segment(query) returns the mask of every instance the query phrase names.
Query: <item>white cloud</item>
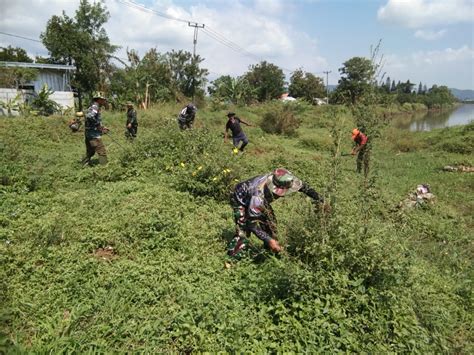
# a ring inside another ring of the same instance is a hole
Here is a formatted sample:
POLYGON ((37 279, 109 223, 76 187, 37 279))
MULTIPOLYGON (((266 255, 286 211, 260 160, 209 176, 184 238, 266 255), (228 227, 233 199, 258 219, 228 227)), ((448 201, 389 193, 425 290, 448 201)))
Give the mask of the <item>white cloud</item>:
POLYGON ((434 40, 442 38, 447 32, 447 30, 443 29, 438 31, 426 30, 417 30, 414 34, 415 37, 418 38, 425 40, 434 40))
POLYGON ((278 15, 282 13, 285 9, 285 2, 282 0, 256 0, 255 5, 255 9, 260 12, 274 15, 278 15))
MULTIPOLYGON (((302 66, 308 71, 321 71, 327 67, 326 60, 320 55, 316 40, 278 20, 278 16, 289 11, 282 1, 258 0, 249 7, 247 1, 232 1, 223 6, 212 7, 205 2, 186 8, 178 6, 170 0, 164 1, 155 0, 147 7, 177 18, 205 23, 207 31, 212 31, 238 45, 258 58, 264 59, 281 67, 295 69, 302 66), (262 21, 261 11, 266 11, 265 21, 262 21)), ((129 7, 116 1, 105 1, 111 16, 105 27, 112 43, 123 46, 117 56, 125 57, 126 47, 136 49, 142 56, 149 48, 156 47, 160 53, 181 49, 193 52, 193 29, 186 23, 170 20, 145 11, 129 7)), ((49 18, 55 14, 60 15, 63 9, 72 17, 79 4, 79 0, 0 0, 2 11, 0 18, 0 31, 37 39, 44 29, 49 18)), ((247 69, 249 65, 257 63, 257 59, 242 55, 223 45, 202 30, 198 32, 197 53, 205 58, 203 67, 208 68, 215 76, 219 74, 242 75, 247 69)), ((46 55, 48 51, 40 44, 0 35, 0 43, 26 48, 31 55, 46 55)))
POLYGON ((397 24, 410 28, 421 28, 426 26, 430 26, 452 24, 466 22, 474 22, 474 17, 473 8, 474 4, 473 0, 388 0, 387 4, 378 9, 377 17, 380 21, 397 24))
POLYGON ((399 80, 404 81, 409 80, 416 83, 421 81, 429 86, 434 84, 463 89, 474 89, 474 70, 472 65, 474 58, 474 48, 465 45, 458 48, 446 48, 441 50, 423 51, 419 51, 406 56, 402 56, 393 54, 385 56, 386 59, 384 69, 386 75, 397 81, 399 80))
MULTIPOLYGON (((425 51, 416 52, 412 55, 413 63, 418 66, 421 66, 435 64, 443 64, 457 62, 470 61, 474 60, 474 49, 465 45, 457 49, 447 48, 443 50, 425 51)), ((472 67, 471 69, 471 76, 472 74, 472 67)))

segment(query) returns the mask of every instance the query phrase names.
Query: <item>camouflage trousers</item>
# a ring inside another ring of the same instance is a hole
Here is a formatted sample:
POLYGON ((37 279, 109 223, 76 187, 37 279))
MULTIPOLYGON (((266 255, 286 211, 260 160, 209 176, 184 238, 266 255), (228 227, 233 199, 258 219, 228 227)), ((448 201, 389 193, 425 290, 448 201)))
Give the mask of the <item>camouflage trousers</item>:
POLYGON ((89 164, 91 159, 95 154, 96 152, 99 157, 99 162, 102 166, 108 163, 107 156, 105 146, 103 143, 101 138, 88 139, 86 136, 85 140, 86 150, 86 156, 82 159, 82 164, 87 165, 89 164))
POLYGON ((368 172, 369 162, 369 153, 366 148, 367 147, 363 147, 359 152, 357 156, 356 167, 357 174, 362 172, 362 165, 364 168, 364 172, 365 176, 368 172))
POLYGON ((251 233, 255 234, 259 239, 263 241, 265 245, 272 239, 276 239, 276 219, 273 210, 270 205, 266 206, 265 211, 259 219, 249 218, 246 207, 240 204, 233 194, 231 194, 230 203, 232 208, 236 231, 236 238, 249 238, 251 233))

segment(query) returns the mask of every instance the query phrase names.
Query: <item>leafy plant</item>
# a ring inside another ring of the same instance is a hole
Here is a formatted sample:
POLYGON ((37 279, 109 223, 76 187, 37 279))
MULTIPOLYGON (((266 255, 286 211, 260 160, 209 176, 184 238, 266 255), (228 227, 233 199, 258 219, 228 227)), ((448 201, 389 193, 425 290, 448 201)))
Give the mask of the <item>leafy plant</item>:
POLYGON ((39 112, 40 115, 48 116, 61 111, 61 106, 54 101, 49 98, 55 92, 47 87, 45 83, 41 89, 35 97, 32 102, 32 107, 39 112))
POLYGON ((263 131, 273 134, 281 134, 289 136, 292 136, 296 134, 296 131, 300 124, 300 120, 294 115, 294 111, 291 105, 273 105, 272 110, 268 112, 264 115, 260 125, 263 131))

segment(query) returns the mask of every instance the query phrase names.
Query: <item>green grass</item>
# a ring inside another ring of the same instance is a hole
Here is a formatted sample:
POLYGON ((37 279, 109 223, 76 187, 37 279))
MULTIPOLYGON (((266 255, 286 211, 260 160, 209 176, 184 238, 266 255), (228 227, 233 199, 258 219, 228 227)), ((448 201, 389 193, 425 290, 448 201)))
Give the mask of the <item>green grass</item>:
POLYGON ((0 292, 0 345, 6 352, 137 352, 237 351, 242 352, 369 352, 472 353, 472 281, 473 174, 442 172, 444 164, 474 164, 472 153, 473 131, 471 126, 420 133, 401 132, 387 127, 374 142, 369 181, 356 174, 354 158, 331 158, 335 135, 331 125, 343 133, 342 149, 349 152, 352 117, 342 109, 334 116, 324 108, 300 107, 296 113, 302 122, 295 137, 267 135, 259 127, 243 127, 251 141, 244 156, 234 156, 221 138, 228 110, 258 125, 264 113, 275 106, 230 107, 220 111, 199 110, 194 132, 179 132, 175 119, 179 106, 163 105, 139 114, 139 137, 132 145, 123 138, 124 113, 103 113, 104 123, 112 129, 114 141, 104 136, 110 163, 105 167, 82 168, 79 162, 85 150, 82 133, 70 134, 65 117, 3 118, 0 122, 1 139, 0 292), (277 166, 286 166, 333 202, 333 211, 328 215, 314 212, 309 201, 300 193, 274 203, 279 235, 285 250, 279 258, 264 253, 256 260, 244 259, 224 269, 226 243, 234 231, 227 199, 228 190, 236 181, 270 171, 277 166), (423 209, 401 210, 395 207, 420 183, 429 183, 436 197, 436 203, 423 209), (108 254, 98 250, 110 247, 108 254))

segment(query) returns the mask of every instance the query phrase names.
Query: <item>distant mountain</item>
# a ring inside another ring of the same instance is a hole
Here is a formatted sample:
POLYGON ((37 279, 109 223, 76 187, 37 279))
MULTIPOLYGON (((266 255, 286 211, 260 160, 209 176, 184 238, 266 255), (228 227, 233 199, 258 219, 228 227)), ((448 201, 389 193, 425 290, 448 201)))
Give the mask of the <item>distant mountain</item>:
POLYGON ((460 100, 465 101, 474 101, 474 90, 463 90, 452 88, 450 88, 451 93, 457 98, 460 100))

